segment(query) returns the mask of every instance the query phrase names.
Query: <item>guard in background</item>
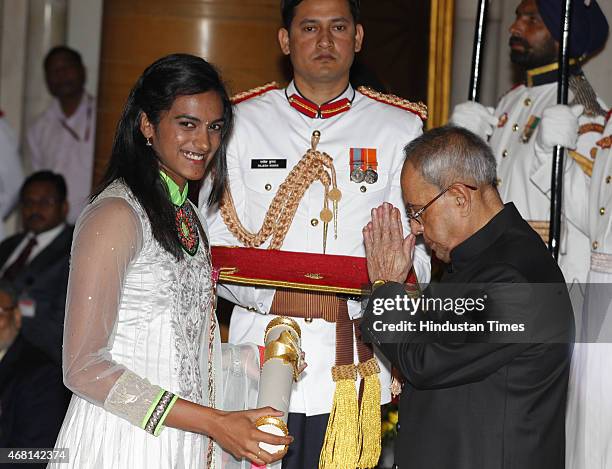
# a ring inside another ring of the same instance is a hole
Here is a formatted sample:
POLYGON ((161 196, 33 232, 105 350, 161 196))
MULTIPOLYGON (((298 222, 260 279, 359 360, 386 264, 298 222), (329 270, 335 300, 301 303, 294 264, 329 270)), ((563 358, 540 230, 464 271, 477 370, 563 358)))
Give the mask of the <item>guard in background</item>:
POLYGON ((574 469, 612 468, 612 374, 610 370, 610 361, 612 357, 612 141, 612 125, 611 112, 601 139, 597 141, 597 154, 592 175, 586 228, 592 245, 584 306, 582 313, 582 334, 576 338, 569 385, 567 419, 566 468, 574 469))
MULTIPOLYGON (((510 28, 511 61, 524 73, 524 81, 503 96, 494 111, 474 102, 467 102, 456 106, 451 117, 451 122, 469 129, 484 138, 488 137, 496 158, 498 175, 497 187, 504 202, 513 202, 521 214, 548 243, 550 208, 550 191, 553 149, 556 144, 569 148, 569 156, 565 161, 563 194, 564 214, 562 225, 559 264, 568 283, 585 283, 587 276, 591 244, 585 229, 589 183, 606 114, 603 102, 598 98, 581 69, 581 64, 590 56, 604 46, 608 32, 608 23, 596 1, 586 2, 580 0, 574 1, 570 54, 569 106, 556 105, 558 66, 558 57, 562 4, 559 0, 523 0, 517 7, 515 21, 510 28)), ((575 312, 582 308, 582 294, 573 287, 572 296, 575 312)))

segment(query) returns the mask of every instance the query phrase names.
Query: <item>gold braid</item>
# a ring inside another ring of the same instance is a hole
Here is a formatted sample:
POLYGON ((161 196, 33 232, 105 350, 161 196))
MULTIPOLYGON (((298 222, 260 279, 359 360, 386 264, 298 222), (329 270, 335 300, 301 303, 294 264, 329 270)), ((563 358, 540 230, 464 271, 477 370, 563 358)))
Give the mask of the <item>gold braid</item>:
MULTIPOLYGON (((305 193, 315 180, 321 181, 325 189, 324 207, 321 214, 327 210, 330 191, 330 185, 333 185, 332 200, 334 204, 334 219, 336 218, 337 204, 341 196, 340 192, 336 186, 336 176, 332 158, 328 154, 315 150, 320 137, 320 132, 314 131, 311 142, 312 146, 293 168, 280 186, 267 211, 261 228, 255 233, 248 231, 241 222, 238 217, 233 199, 230 190, 226 190, 220 206, 220 212, 223 219, 230 232, 246 247, 258 247, 271 237, 269 249, 280 249, 293 220, 299 204, 305 193)), ((324 232, 325 238, 329 221, 322 216, 325 225, 324 232)), ((324 251, 326 242, 324 237, 324 251)))

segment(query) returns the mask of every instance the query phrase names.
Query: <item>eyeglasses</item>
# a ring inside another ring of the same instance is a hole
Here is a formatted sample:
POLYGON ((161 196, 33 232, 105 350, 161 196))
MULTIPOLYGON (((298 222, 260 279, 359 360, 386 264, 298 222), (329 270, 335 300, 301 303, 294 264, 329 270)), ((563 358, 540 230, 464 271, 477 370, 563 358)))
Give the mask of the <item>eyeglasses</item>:
POLYGON ((414 213, 412 211, 412 207, 407 207, 407 217, 410 221, 414 221, 420 225, 422 225, 420 218, 424 211, 429 207, 437 200, 455 185, 462 185, 473 191, 477 190, 478 188, 474 186, 459 182, 455 182, 450 185, 438 194, 435 197, 414 213))
POLYGON ((17 305, 16 304, 11 306, 5 307, 1 307, 0 305, 0 318, 4 316, 9 314, 11 312, 16 309, 17 305))

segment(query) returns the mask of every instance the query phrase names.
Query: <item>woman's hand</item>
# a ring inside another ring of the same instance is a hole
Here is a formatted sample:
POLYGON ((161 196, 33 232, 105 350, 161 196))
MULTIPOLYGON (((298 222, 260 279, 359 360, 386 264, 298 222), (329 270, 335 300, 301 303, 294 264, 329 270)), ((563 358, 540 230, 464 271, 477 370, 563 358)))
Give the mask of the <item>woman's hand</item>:
POLYGON ((263 442, 273 445, 288 445, 293 441, 293 437, 278 436, 261 431, 255 426, 255 422, 258 418, 266 416, 282 417, 283 413, 276 410, 271 407, 267 407, 253 410, 229 412, 218 411, 209 434, 223 449, 238 459, 246 458, 255 464, 261 466, 280 460, 284 456, 284 452, 271 454, 260 448, 258 443, 263 442))

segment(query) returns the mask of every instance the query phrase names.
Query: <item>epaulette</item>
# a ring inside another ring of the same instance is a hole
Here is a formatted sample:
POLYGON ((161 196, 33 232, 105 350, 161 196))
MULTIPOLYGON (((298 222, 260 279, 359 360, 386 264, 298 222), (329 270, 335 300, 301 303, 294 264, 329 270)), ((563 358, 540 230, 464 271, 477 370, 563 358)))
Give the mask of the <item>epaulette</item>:
POLYGON ((272 90, 279 89, 278 84, 274 81, 261 86, 257 87, 251 89, 247 91, 241 92, 235 95, 230 98, 233 105, 237 104, 241 102, 263 94, 267 92, 272 90))
POLYGON ((392 94, 383 93, 376 91, 371 88, 363 86, 359 86, 356 90, 368 97, 377 101, 403 109, 413 113, 420 117, 421 120, 426 120, 428 116, 427 106, 421 102, 413 102, 392 94))
POLYGON ((596 142, 596 145, 603 149, 608 149, 612 147, 612 134, 601 139, 596 142))
POLYGON ((584 114, 589 117, 602 116, 606 116, 606 111, 602 108, 597 99, 597 95, 583 73, 570 76, 569 81, 569 87, 575 97, 569 105, 580 104, 584 105, 584 114))

